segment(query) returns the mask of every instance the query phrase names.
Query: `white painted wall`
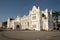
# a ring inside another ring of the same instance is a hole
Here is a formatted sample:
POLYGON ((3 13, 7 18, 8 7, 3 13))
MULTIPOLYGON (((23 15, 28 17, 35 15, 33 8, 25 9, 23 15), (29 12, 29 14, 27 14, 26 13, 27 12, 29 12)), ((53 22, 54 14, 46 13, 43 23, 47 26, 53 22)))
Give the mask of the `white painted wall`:
MULTIPOLYGON (((53 16, 49 17, 48 9, 45 9, 45 11, 41 11, 39 7, 33 6, 32 10, 29 11, 29 15, 27 16, 23 15, 25 16, 21 17, 17 16, 15 20, 10 21, 8 18, 7 23, 7 28, 13 27, 11 28, 15 29, 15 27, 17 24, 21 24, 21 29, 27 29, 27 28, 31 30, 35 30, 33 29, 38 30, 39 31, 43 28, 43 29, 48 30, 51 28, 53 28, 52 25, 53 27, 52 23, 51 19, 52 21, 52 17, 53 16), (45 20, 42 16, 42 14, 43 12, 46 17, 46 18, 45 20), (33 19, 33 16, 36 16, 36 19, 33 19), (33 27, 33 25, 36 25, 36 27, 34 28, 33 27), (51 21, 51 23, 48 22, 51 21), (48 25, 51 24, 51 26, 48 25), (16 25, 15 23, 16 21, 16 25), (29 26, 28 24, 29 22, 29 26), (41 27, 42 27, 42 28, 41 28, 41 27)), ((49 13, 52 15, 52 12, 49 13)))

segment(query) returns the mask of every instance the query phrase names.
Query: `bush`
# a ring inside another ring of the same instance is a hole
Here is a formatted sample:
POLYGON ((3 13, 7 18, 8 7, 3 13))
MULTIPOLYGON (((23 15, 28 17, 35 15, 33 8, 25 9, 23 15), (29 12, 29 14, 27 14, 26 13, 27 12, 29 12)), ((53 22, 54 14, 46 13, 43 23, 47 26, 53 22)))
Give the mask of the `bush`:
POLYGON ((30 30, 28 29, 24 29, 28 31, 30 30))

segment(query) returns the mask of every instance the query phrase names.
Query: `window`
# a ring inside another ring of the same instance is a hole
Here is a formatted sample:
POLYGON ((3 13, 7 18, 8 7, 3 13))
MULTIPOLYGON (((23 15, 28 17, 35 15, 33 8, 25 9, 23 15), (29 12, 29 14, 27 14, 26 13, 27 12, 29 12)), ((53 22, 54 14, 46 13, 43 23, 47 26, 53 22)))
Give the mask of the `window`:
POLYGON ((27 23, 29 27, 29 22, 27 22, 27 23))
POLYGON ((33 25, 33 28, 36 28, 36 25, 33 25))
POLYGON ((44 13, 43 15, 42 13, 42 17, 45 17, 44 13))
POLYGON ((46 15, 42 14, 42 18, 43 16, 46 20, 47 19, 46 15))
POLYGON ((32 18, 33 20, 36 19, 36 16, 33 16, 32 18))

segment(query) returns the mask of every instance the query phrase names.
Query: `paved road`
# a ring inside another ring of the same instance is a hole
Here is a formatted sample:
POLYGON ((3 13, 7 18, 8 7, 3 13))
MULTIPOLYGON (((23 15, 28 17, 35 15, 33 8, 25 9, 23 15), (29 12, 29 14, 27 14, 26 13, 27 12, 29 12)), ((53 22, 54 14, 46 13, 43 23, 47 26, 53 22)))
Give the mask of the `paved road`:
POLYGON ((9 31, 5 32, 5 34, 6 35, 11 38, 14 38, 24 40, 59 40, 60 38, 60 32, 42 32, 30 31, 9 31))
POLYGON ((0 32, 0 40, 19 40, 21 39, 12 38, 5 36, 3 32, 0 32))
POLYGON ((39 32, 33 31, 7 31, 5 32, 0 32, 0 40, 60 40, 60 32, 41 32, 37 31, 39 32))

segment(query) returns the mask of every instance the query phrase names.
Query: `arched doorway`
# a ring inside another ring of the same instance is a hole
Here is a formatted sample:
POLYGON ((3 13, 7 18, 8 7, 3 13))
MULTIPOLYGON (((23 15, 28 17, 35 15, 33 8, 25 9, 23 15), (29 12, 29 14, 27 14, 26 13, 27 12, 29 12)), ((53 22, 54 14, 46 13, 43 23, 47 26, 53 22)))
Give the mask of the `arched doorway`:
POLYGON ((16 25, 16 30, 20 30, 20 26, 18 25, 16 25))

